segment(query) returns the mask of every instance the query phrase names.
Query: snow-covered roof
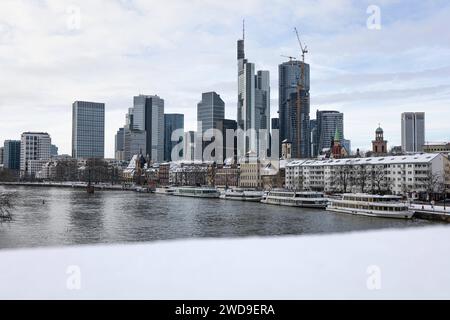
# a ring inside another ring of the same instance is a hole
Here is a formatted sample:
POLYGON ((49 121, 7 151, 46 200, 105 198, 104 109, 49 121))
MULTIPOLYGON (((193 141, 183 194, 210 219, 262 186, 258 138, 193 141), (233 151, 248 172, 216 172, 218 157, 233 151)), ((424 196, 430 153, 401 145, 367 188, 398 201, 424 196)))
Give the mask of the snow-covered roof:
POLYGON ((285 169, 289 162, 289 160, 281 159, 283 160, 274 160, 270 161, 267 163, 265 165, 261 170, 261 173, 264 175, 276 175, 279 171, 281 169, 285 169))
POLYGON ((450 142, 428 142, 423 146, 450 146, 450 142))
POLYGON ((419 154, 396 156, 375 157, 363 158, 350 158, 338 159, 316 160, 302 160, 294 161, 288 164, 289 167, 298 166, 323 166, 346 165, 373 165, 396 164, 408 164, 423 163, 427 163, 435 159, 437 157, 442 155, 436 154, 425 153, 423 154, 419 154))
POLYGON ((299 166, 310 160, 302 160, 298 159, 300 160, 293 160, 286 164, 286 167, 294 167, 299 166))
POLYGON ((191 165, 189 164, 196 165, 207 165, 215 163, 212 161, 193 160, 178 160, 180 161, 175 161, 171 162, 171 164, 182 165, 191 165))
POLYGON ((136 168, 136 162, 138 155, 134 155, 130 161, 126 169, 127 170, 131 170, 136 168))

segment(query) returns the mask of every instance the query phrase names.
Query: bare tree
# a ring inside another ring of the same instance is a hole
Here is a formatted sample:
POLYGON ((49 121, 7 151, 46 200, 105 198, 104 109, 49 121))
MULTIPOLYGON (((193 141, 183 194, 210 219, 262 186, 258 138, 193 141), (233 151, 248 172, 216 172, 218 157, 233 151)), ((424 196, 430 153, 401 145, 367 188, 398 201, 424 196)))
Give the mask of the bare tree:
POLYGON ((370 178, 370 174, 366 166, 362 165, 360 166, 358 166, 356 170, 356 180, 359 187, 362 193, 364 194, 367 183, 370 178))
POLYGON ((386 172, 384 166, 375 166, 371 173, 372 187, 372 193, 382 194, 387 192, 388 190, 389 192, 389 185, 387 182, 387 177, 386 172))
POLYGON ((0 221, 8 221, 12 220, 12 216, 11 212, 13 208, 12 197, 13 199, 13 194, 9 193, 4 193, 0 194, 0 221))
POLYGON ((337 166, 334 173, 334 177, 333 182, 336 188, 343 192, 343 193, 347 193, 347 191, 349 187, 351 188, 353 184, 353 166, 351 165, 343 165, 341 166, 337 166))
POLYGON ((428 199, 432 199, 434 195, 439 194, 440 194, 444 191, 445 193, 444 176, 442 173, 434 173, 430 170, 428 174, 427 173, 427 178, 424 185, 428 198, 428 199))
POLYGON ((18 180, 18 175, 17 171, 12 170, 8 169, 0 169, 0 181, 3 182, 13 182, 18 180))
POLYGON ((55 170, 55 175, 54 179, 57 181, 74 181, 78 180, 78 164, 76 160, 61 160, 56 163, 55 170))
POLYGON ((83 180, 86 181, 93 183, 108 182, 110 181, 109 172, 109 167, 107 162, 101 159, 96 159, 92 158, 87 160, 85 170, 83 177, 83 180))
POLYGON ((401 191, 403 195, 408 197, 408 195, 411 191, 412 190, 411 186, 407 184, 404 181, 401 186, 401 191))

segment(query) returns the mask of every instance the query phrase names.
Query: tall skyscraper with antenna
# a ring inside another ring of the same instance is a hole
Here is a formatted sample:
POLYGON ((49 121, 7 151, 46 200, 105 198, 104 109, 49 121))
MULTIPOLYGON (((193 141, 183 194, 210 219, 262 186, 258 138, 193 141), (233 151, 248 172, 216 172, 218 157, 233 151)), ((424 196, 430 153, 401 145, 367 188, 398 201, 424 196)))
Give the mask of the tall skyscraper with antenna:
POLYGON ((238 94, 237 117, 238 128, 244 131, 246 137, 245 142, 238 146, 238 157, 244 156, 249 152, 253 152, 258 153, 264 150, 259 150, 260 139, 265 139, 266 143, 266 150, 268 146, 270 126, 270 75, 269 71, 259 71, 255 74, 255 64, 248 61, 245 56, 245 20, 243 26, 243 34, 242 39, 237 41, 238 77, 238 94), (263 137, 261 130, 267 130, 263 137))

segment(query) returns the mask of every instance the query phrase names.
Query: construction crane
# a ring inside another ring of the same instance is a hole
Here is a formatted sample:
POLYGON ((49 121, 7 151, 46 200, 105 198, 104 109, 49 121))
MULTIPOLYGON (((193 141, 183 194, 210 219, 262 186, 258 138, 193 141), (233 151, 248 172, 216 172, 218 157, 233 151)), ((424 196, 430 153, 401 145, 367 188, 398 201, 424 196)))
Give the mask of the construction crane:
POLYGON ((297 58, 292 56, 282 55, 280 56, 283 57, 284 57, 289 59, 290 61, 291 62, 295 60, 297 60, 297 58))
POLYGON ((301 51, 302 60, 301 67, 301 79, 302 80, 298 79, 297 90, 297 100, 296 109, 297 120, 296 118, 297 123, 296 128, 297 126, 296 138, 297 136, 296 156, 301 159, 302 156, 301 151, 301 147, 305 142, 302 138, 302 117, 301 117, 303 105, 308 103, 309 97, 306 91, 306 86, 305 63, 305 56, 308 52, 307 46, 304 47, 301 41, 297 28, 295 26, 294 30, 296 34, 297 38, 301 51), (304 100, 306 101, 302 101, 302 94, 305 94, 304 100))
POLYGON ((308 52, 308 49, 306 45, 304 48, 300 38, 299 33, 296 27, 294 28, 301 50, 302 54, 302 58, 303 64, 305 61, 305 56, 308 52))

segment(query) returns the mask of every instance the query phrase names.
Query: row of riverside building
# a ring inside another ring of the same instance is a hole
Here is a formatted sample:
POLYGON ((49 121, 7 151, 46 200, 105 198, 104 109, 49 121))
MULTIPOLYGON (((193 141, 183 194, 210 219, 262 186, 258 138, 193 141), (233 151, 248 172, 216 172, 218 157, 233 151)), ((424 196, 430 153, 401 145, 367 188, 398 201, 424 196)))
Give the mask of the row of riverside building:
MULTIPOLYGON (((192 186, 206 185, 221 188, 237 188, 268 190, 279 188, 301 191, 318 191, 328 193, 362 193, 392 194, 424 199, 432 195, 436 198, 441 198, 446 194, 450 194, 450 166, 449 153, 411 153, 399 155, 387 154, 383 156, 337 158, 317 159, 295 159, 288 157, 277 160, 261 160, 256 157, 249 156, 236 163, 219 164, 211 162, 182 161, 150 165, 143 169, 151 168, 153 184, 165 186, 171 185, 192 186)), ((127 170, 129 179, 135 176, 135 161, 131 161, 127 170)))
POLYGON ((52 156, 56 156, 58 151, 56 146, 51 144, 51 138, 48 133, 40 132, 24 132, 21 136, 21 140, 5 140, 3 146, 0 150, 1 157, 0 167, 7 169, 22 176, 29 175, 29 176, 34 175, 42 169, 42 168, 52 156))
MULTIPOLYGON (((385 154, 381 156, 359 157, 332 157, 321 159, 294 159, 290 153, 289 144, 282 145, 283 155, 280 160, 262 160, 250 154, 239 162, 230 161, 223 164, 203 161, 183 161, 156 163, 141 155, 135 155, 126 167, 125 162, 114 160, 102 160, 108 167, 117 169, 116 182, 136 182, 137 176, 142 176, 141 184, 166 186, 171 185, 193 186, 206 185, 227 188, 239 187, 249 189, 263 189, 284 188, 293 190, 320 191, 328 193, 367 192, 401 195, 422 198, 430 194, 441 194, 450 193, 450 169, 449 152, 433 153, 407 153, 399 155, 385 154)), ((75 161, 75 170, 83 170, 86 166, 86 159, 77 160, 69 156, 60 156, 52 155, 51 138, 47 133, 22 133, 21 141, 5 141, 6 150, 3 154, 3 164, 7 158, 19 168, 21 174, 32 175, 39 180, 52 180, 56 178, 58 162, 66 164, 75 161), (15 160, 10 157, 15 154, 15 160)), ((81 173, 67 176, 69 180, 79 180, 81 173)), ((112 181, 108 176, 104 182, 112 181)))

